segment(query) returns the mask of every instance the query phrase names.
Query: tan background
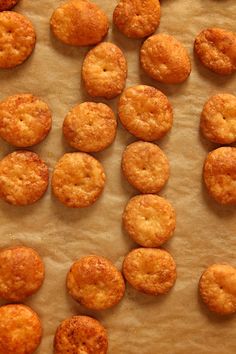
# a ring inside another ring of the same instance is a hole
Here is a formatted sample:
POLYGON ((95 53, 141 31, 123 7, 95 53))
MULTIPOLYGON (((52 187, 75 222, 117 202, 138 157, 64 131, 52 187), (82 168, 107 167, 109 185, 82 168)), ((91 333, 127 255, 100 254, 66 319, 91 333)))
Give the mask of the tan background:
MULTIPOLYGON (((129 40, 122 36, 111 26, 108 37, 123 49, 128 60, 129 68, 127 86, 142 83, 154 85, 168 95, 174 108, 175 118, 172 132, 158 143, 168 155, 171 165, 171 177, 167 186, 161 193, 173 203, 177 211, 177 228, 173 239, 165 246, 173 255, 178 265, 178 280, 172 291, 166 296, 154 298, 139 294, 128 286, 124 300, 116 308, 99 313, 90 312, 76 304, 65 292, 65 276, 72 262, 80 256, 94 253, 109 257, 119 268, 126 253, 135 246, 124 233, 121 226, 121 217, 124 206, 130 197, 136 193, 124 180, 120 171, 121 154, 125 146, 134 139, 119 126, 116 142, 108 149, 96 155, 104 165, 107 175, 107 183, 102 197, 94 206, 84 210, 67 209, 52 197, 49 189, 45 197, 33 206, 19 208, 0 203, 1 247, 22 244, 34 247, 42 255, 46 265, 46 278, 41 291, 26 302, 38 312, 43 321, 44 335, 38 354, 52 353, 52 341, 55 330, 61 320, 74 314, 89 314, 102 321, 109 333, 109 354, 234 354, 236 350, 236 317, 222 319, 208 313, 199 302, 197 288, 199 276, 206 266, 214 262, 226 261, 236 265, 235 255, 236 209, 217 205, 208 197, 201 181, 202 165, 207 152, 217 146, 207 143, 199 134, 199 116, 204 102, 210 95, 219 91, 235 92, 236 77, 219 77, 201 66, 193 56, 192 51, 194 37, 202 28, 216 25, 236 31, 236 0, 163 0, 161 24, 159 30, 174 35, 186 45, 192 58, 193 70, 189 80, 181 85, 166 86, 153 82, 139 68, 138 52, 142 41, 129 40)), ((7 71, 0 71, 0 99, 14 93, 31 92, 47 100, 53 112, 53 128, 48 138, 34 149, 47 162, 51 171, 59 157, 69 149, 62 137, 61 125, 66 113, 74 104, 89 99, 81 84, 80 74, 82 59, 88 48, 74 48, 63 45, 53 38, 49 29, 49 19, 54 8, 61 3, 56 0, 21 0, 15 10, 27 15, 34 23, 37 33, 37 44, 33 55, 26 63, 15 69, 7 71)), ((112 19, 112 13, 116 4, 115 0, 96 0, 112 19)), ((0 158, 13 149, 1 141, 0 146, 0 158)), ((116 99, 108 103, 115 108, 116 99)))

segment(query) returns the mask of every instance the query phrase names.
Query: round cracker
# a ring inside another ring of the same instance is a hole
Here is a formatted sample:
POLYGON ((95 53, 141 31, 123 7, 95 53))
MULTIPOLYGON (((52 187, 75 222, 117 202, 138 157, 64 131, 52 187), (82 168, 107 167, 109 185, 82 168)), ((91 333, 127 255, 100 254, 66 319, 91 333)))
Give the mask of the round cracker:
POLYGON ((113 21, 120 31, 125 35, 130 38, 143 38, 148 36, 155 32, 160 22, 160 17, 161 13, 160 8, 160 4, 159 0, 120 0, 114 11, 113 16, 113 21))
POLYGON ((195 39, 194 48, 196 54, 204 66, 210 70, 218 74, 223 75, 227 75, 231 74, 236 71, 236 33, 220 28, 208 28, 200 32, 195 39))
POLYGON ((0 13, 0 30, 1 34, 0 41, 0 68, 12 68, 24 62, 32 53, 35 46, 36 40, 36 35, 35 30, 32 24, 28 18, 18 13, 10 11, 5 11, 0 13))
POLYGON ((69 0, 58 7, 54 12, 50 20, 51 28, 55 36, 65 44, 76 46, 84 46, 93 45, 101 42, 108 32, 109 26, 108 18, 102 9, 97 5, 89 1, 79 0, 69 0))
POLYGON ((52 178, 52 189, 55 196, 64 204, 69 207, 76 208, 81 208, 90 206, 98 199, 103 190, 105 182, 105 173, 101 163, 93 157, 85 153, 79 152, 75 152, 64 154, 57 163, 54 170, 52 178))
POLYGON ((99 256, 92 255, 90 256, 83 257, 73 264, 67 276, 67 288, 71 296, 82 305, 92 310, 104 310, 114 306, 120 301, 124 294, 125 290, 125 286, 123 278, 121 274, 115 266, 106 258, 99 256))
POLYGON ((178 41, 175 37, 162 33, 151 36, 147 39, 143 44, 141 48, 140 55, 140 59, 142 67, 147 74, 153 79, 163 83, 170 84, 175 84, 180 83, 186 80, 190 74, 191 70, 191 63, 189 55, 182 43, 178 41))
POLYGON ((67 141, 73 148, 86 152, 96 152, 101 151, 111 145, 115 138, 117 126, 116 118, 110 107, 102 103, 88 102, 84 102, 74 107, 67 115, 63 124, 63 129, 64 135, 67 141))
POLYGON ((112 43, 104 42, 89 51, 84 60, 82 68, 82 77, 84 81, 85 87, 90 96, 95 97, 102 97, 107 99, 111 99, 117 96, 122 92, 124 88, 127 75, 127 65, 126 60, 123 53, 119 47, 112 43))
POLYGON ((161 138, 171 129, 173 122, 173 112, 172 107, 167 97, 160 91, 151 86, 141 85, 131 87, 125 90, 119 100, 118 111, 119 117, 124 127, 133 135, 145 141, 153 141, 161 138))
POLYGON ((37 154, 29 151, 19 150, 5 156, 0 162, 0 198, 7 202, 7 203, 20 206, 32 204, 39 200, 43 196, 46 191, 48 186, 49 174, 47 165, 43 162, 37 154))
POLYGON ((8 301, 17 302, 23 301, 27 297, 32 295, 38 291, 41 286, 43 282, 45 273, 43 261, 39 255, 34 249, 21 246, 16 247, 0 249, 0 297, 8 301))
POLYGON ((9 10, 15 6, 19 1, 20 0, 0 0, 0 11, 4 11, 9 10))
POLYGON ((138 195, 130 199, 124 210, 123 217, 123 224, 125 229, 131 238, 137 243, 144 247, 158 247, 168 241, 173 234, 176 226, 176 218, 175 211, 172 205, 165 199, 156 195, 147 194, 145 195, 138 195))
POLYGON ((52 114, 47 104, 39 98, 30 94, 18 94, 9 97, 0 102, 0 137, 9 143, 17 147, 28 147, 39 143, 47 136, 51 128, 52 120, 52 114))
POLYGON ((223 144, 228 144, 236 142, 236 96, 229 94, 225 93, 221 93, 210 97, 204 106, 201 116, 200 128, 204 136, 209 140, 216 143, 223 144))
POLYGON ((0 306, 0 354, 33 354, 39 345, 41 340, 42 334, 42 329, 41 322, 37 314, 29 307, 24 305, 18 304, 10 304, 12 305, 0 306))
POLYGON ((127 146, 123 153, 122 160, 122 168, 124 175, 130 184, 137 189, 142 193, 157 193, 163 188, 167 181, 169 177, 170 172, 169 163, 167 158, 163 151, 155 144, 141 141, 137 141, 127 146))
POLYGON ((206 186, 209 193, 218 203, 223 204, 236 204, 236 190, 235 186, 236 182, 236 147, 221 147, 209 153, 206 158, 203 171, 203 175, 206 186))
POLYGON ((222 315, 227 315, 232 314, 236 312, 236 268, 228 264, 213 264, 206 269, 203 273, 200 279, 199 284, 199 289, 200 295, 204 303, 206 304, 210 311, 212 311, 222 315))
POLYGON ((150 295, 157 295, 164 294, 168 293, 173 286, 176 280, 176 266, 175 262, 170 253, 162 249, 148 248, 139 248, 131 251, 125 258, 123 264, 123 273, 126 279, 132 287, 141 292, 150 295))
POLYGON ((74 316, 67 319, 62 322, 57 329, 54 340, 54 354, 72 354, 77 353, 102 354, 106 354, 108 349, 108 342, 107 333, 104 327, 96 320, 90 317, 86 316, 74 316))

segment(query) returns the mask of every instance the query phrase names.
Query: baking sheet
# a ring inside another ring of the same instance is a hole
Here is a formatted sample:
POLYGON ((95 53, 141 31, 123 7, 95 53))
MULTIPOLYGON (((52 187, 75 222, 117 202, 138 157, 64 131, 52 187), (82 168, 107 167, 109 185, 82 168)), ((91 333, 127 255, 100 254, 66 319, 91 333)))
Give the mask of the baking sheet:
MULTIPOLYGON (((21 244, 35 248, 43 257, 46 267, 46 278, 41 291, 25 302, 38 312, 43 322, 44 336, 38 354, 52 353, 53 336, 60 321, 71 315, 80 314, 92 315, 103 323, 109 332, 109 354, 234 354, 236 350, 236 317, 220 318, 208 312, 199 301, 197 291, 198 280, 202 271, 211 263, 225 261, 235 265, 236 208, 219 206, 208 197, 201 180, 202 166, 206 153, 217 146, 202 139, 199 133, 199 116, 205 100, 211 95, 220 91, 235 93, 236 76, 220 77, 202 67, 192 54, 193 41, 196 34, 205 27, 218 26, 236 31, 236 0, 162 0, 162 17, 159 32, 164 31, 175 36, 185 44, 191 55, 193 67, 189 80, 181 85, 161 85, 149 79, 139 68, 138 52, 142 41, 125 39, 111 24, 108 38, 123 49, 127 57, 129 68, 127 86, 141 83, 153 85, 167 94, 174 108, 174 125, 172 131, 158 143, 168 156, 171 164, 171 177, 168 184, 160 194, 172 202, 177 212, 177 228, 173 238, 165 246, 173 255, 177 263, 178 277, 175 287, 168 295, 155 298, 139 294, 128 285, 124 300, 113 309, 97 313, 82 308, 67 295, 65 287, 65 276, 72 262, 81 256, 93 253, 108 257, 120 268, 124 257, 135 245, 122 230, 121 217, 124 206, 130 197, 137 193, 122 177, 120 169, 121 154, 126 145, 135 139, 119 125, 116 142, 105 151, 94 155, 104 164, 108 178, 103 196, 92 207, 82 210, 67 209, 51 195, 50 188, 44 198, 33 206, 19 208, 0 203, 0 218, 1 222, 0 247, 21 244)), ((60 43, 50 34, 49 21, 52 12, 61 2, 56 0, 21 0, 15 10, 27 15, 35 25, 37 33, 37 44, 34 53, 26 63, 12 70, 0 70, 0 99, 16 93, 31 92, 47 101, 53 112, 53 129, 44 142, 33 148, 48 164, 51 172, 57 160, 67 151, 72 151, 63 140, 61 127, 65 115, 72 106, 79 102, 90 99, 85 93, 80 77, 81 63, 88 48, 73 48, 60 43)), ((116 0, 93 0, 104 9, 112 21, 112 14, 116 0)), ((12 150, 10 146, 0 141, 0 158, 12 150)), ((108 102, 111 107, 116 108, 117 99, 108 102)))

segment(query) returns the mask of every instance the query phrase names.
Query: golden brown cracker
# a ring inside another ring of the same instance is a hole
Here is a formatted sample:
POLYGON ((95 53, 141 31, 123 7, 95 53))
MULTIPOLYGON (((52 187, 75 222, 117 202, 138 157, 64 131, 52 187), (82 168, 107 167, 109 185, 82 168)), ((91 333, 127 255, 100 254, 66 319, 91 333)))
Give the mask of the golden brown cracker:
POLYGON ((122 92, 124 88, 127 75, 127 65, 126 60, 123 53, 119 47, 112 43, 107 42, 103 42, 95 47, 89 51, 84 60, 82 68, 82 76, 84 81, 85 87, 90 96, 95 97, 103 97, 107 99, 111 99, 117 96, 122 92))
POLYGON ((180 83, 186 80, 190 74, 191 70, 191 63, 190 58, 187 51, 181 42, 178 41, 175 37, 168 35, 164 33, 159 33, 148 38, 143 44, 141 48, 140 55, 140 59, 142 67, 147 74, 153 79, 163 83, 170 84, 175 84, 180 83))
POLYGON ((161 138, 171 129, 173 122, 173 112, 172 107, 167 97, 160 91, 153 87, 144 85, 139 85, 128 88, 124 91, 119 100, 118 111, 119 117, 124 127, 133 135, 145 141, 153 141, 161 138))
POLYGON ((66 44, 76 46, 84 46, 93 45, 101 42, 108 32, 109 26, 107 15, 104 12, 99 6, 92 2, 83 0, 70 0, 65 2, 56 9, 53 14, 50 21, 52 31, 57 38, 66 44))
POLYGON ((69 207, 76 208, 81 208, 91 206, 98 198, 103 190, 105 182, 105 173, 101 163, 93 157, 85 153, 77 152, 64 154, 57 163, 54 170, 52 178, 52 189, 55 196, 64 204, 69 207))
POLYGON ((20 206, 32 204, 39 200, 44 194, 48 186, 49 175, 48 168, 36 153, 24 150, 19 150, 5 156, 0 162, 0 198, 11 204, 20 206))
POLYGON ((0 0, 0 11, 4 11, 9 10, 15 6, 19 1, 20 0, 0 0))
POLYGON ((125 290, 125 286, 123 278, 121 274, 115 266, 107 259, 101 256, 90 255, 81 258, 73 264, 67 276, 67 287, 70 295, 82 305, 92 310, 103 310, 115 306, 120 301, 124 294, 125 290))
POLYGON ((167 158, 163 151, 155 144, 141 141, 137 141, 127 146, 123 153, 122 160, 122 168, 124 175, 130 184, 137 189, 142 193, 157 193, 163 188, 167 181, 169 177, 170 172, 169 163, 167 158))
POLYGON ((84 102, 73 107, 66 117, 63 124, 63 129, 64 135, 68 143, 75 149, 85 152, 96 152, 101 151, 108 147, 115 139, 117 124, 115 116, 111 108, 103 103, 88 102, 84 102))

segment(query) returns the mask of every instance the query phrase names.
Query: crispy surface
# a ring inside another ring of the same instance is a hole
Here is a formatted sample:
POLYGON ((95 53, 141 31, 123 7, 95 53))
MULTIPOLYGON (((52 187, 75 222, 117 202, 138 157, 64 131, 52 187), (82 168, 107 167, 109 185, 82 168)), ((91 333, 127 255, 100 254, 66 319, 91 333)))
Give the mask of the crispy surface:
POLYGON ((24 305, 18 304, 11 304, 13 305, 0 306, 0 354, 33 354, 39 345, 41 340, 42 334, 42 329, 40 320, 37 314, 29 307, 24 305))
POLYGON ((226 75, 231 74, 236 71, 236 33, 224 29, 218 28, 209 28, 200 32, 197 36, 195 40, 194 46, 195 52, 202 63, 205 66, 212 71, 218 74, 222 75, 226 75))
POLYGON ((102 103, 85 102, 75 106, 67 115, 63 124, 63 130, 65 138, 70 145, 76 149, 86 152, 97 152, 103 150, 113 142, 115 138, 117 125, 116 119, 114 114, 110 107, 102 103))
POLYGON ((160 15, 161 13, 160 8, 160 4, 159 0, 120 0, 114 11, 113 16, 113 21, 118 28, 122 33, 128 37, 133 38, 143 38, 148 36, 155 32, 160 22, 160 15))
POLYGON ((107 33, 109 28, 108 18, 102 9, 97 5, 89 1, 81 0, 71 0, 64 3, 55 10, 50 21, 52 31, 57 38, 66 44, 76 46, 84 46, 93 45, 99 43, 107 33))
POLYGON ((124 91, 119 101, 118 112, 120 119, 123 125, 130 133, 139 138, 146 141, 153 141, 161 138, 171 129, 173 122, 173 112, 172 107, 166 96, 160 91, 151 86, 141 85, 128 88, 124 91))
POLYGON ((37 154, 29 151, 19 150, 5 156, 0 162, 0 198, 9 203, 15 205, 28 205, 34 203, 41 198, 46 191, 48 185, 49 175, 48 168, 45 163, 41 160, 37 154))
POLYGON ((31 94, 20 94, 11 96, 0 102, 0 136, 9 143, 18 147, 28 147, 36 144, 42 141, 47 135, 51 129, 52 117, 51 112, 48 106, 45 102, 31 94))
POLYGON ((108 349, 108 340, 106 331, 104 327, 96 320, 90 317, 86 316, 74 316, 63 321, 57 329, 54 340, 54 354, 106 354, 108 349))
POLYGON ((199 284, 199 291, 202 299, 207 306, 212 311, 222 315, 227 315, 232 314, 236 312, 236 269, 228 264, 213 264, 204 271, 200 279, 199 284))
POLYGON ((175 211, 171 204, 165 199, 156 195, 148 194, 144 195, 138 195, 130 199, 124 210, 123 217, 123 224, 126 231, 133 240, 144 247, 158 247, 167 241, 173 234, 176 224, 176 218, 175 211))
POLYGON ((156 193, 161 190, 166 183, 169 177, 169 163, 167 158, 163 151, 155 144, 146 142, 139 141, 131 144, 127 146, 123 153, 122 160, 122 168, 124 175, 130 184, 137 189, 142 193, 156 193))
POLYGON ((18 13, 10 11, 5 11, 0 13, 0 34, 1 32, 0 41, 0 68, 12 68, 24 62, 31 54, 35 46, 36 38, 36 34, 34 28, 32 24, 28 18, 18 13))
POLYGON ((57 163, 54 170, 52 178, 52 189, 56 197, 64 204, 69 207, 76 208, 88 207, 96 201, 102 192, 105 184, 105 172, 100 162, 93 157, 85 153, 77 152, 69 153, 63 155, 57 163))
POLYGON ((141 48, 140 55, 140 59, 142 67, 147 74, 153 79, 167 84, 171 84, 180 83, 186 80, 190 74, 191 70, 191 63, 190 58, 187 51, 183 45, 175 37, 162 33, 151 36, 144 43, 141 48))
POLYGON ((223 204, 236 204, 236 147, 221 147, 209 153, 206 158, 203 171, 203 175, 205 183, 209 193, 218 203, 223 204))
POLYGON ((31 248, 20 246, 18 247, 6 248, 0 250, 0 297, 8 301, 17 302, 23 301, 27 297, 37 292, 37 291, 41 286, 43 282, 45 273, 44 266, 41 258, 37 252, 31 248))
POLYGON ((13 7, 17 4, 19 0, 0 0, 0 11, 5 11, 11 9, 13 7))
POLYGON ((71 296, 82 305, 93 310, 102 310, 107 309, 117 304, 123 296, 125 291, 125 286, 123 278, 121 274, 118 270, 108 259, 98 256, 92 255, 90 256, 83 257, 73 264, 67 276, 67 287, 71 296))
POLYGON ((125 258, 123 264, 123 273, 126 279, 130 284, 133 287, 137 290, 143 293, 151 295, 157 295, 164 294, 168 293, 173 286, 175 282, 176 278, 176 265, 174 260, 170 254, 166 251, 162 249, 148 248, 139 248, 131 251, 125 258))
POLYGON ((122 51, 114 43, 104 42, 89 51, 84 60, 82 68, 82 75, 85 85, 86 89, 91 97, 103 97, 107 99, 111 99, 115 97, 121 93, 124 88, 127 75, 127 65, 126 60, 122 51))
POLYGON ((225 93, 221 93, 210 97, 204 106, 201 116, 201 120, 200 124, 201 130, 204 136, 209 140, 216 143, 223 144, 228 144, 236 142, 236 96, 229 94, 225 93))

